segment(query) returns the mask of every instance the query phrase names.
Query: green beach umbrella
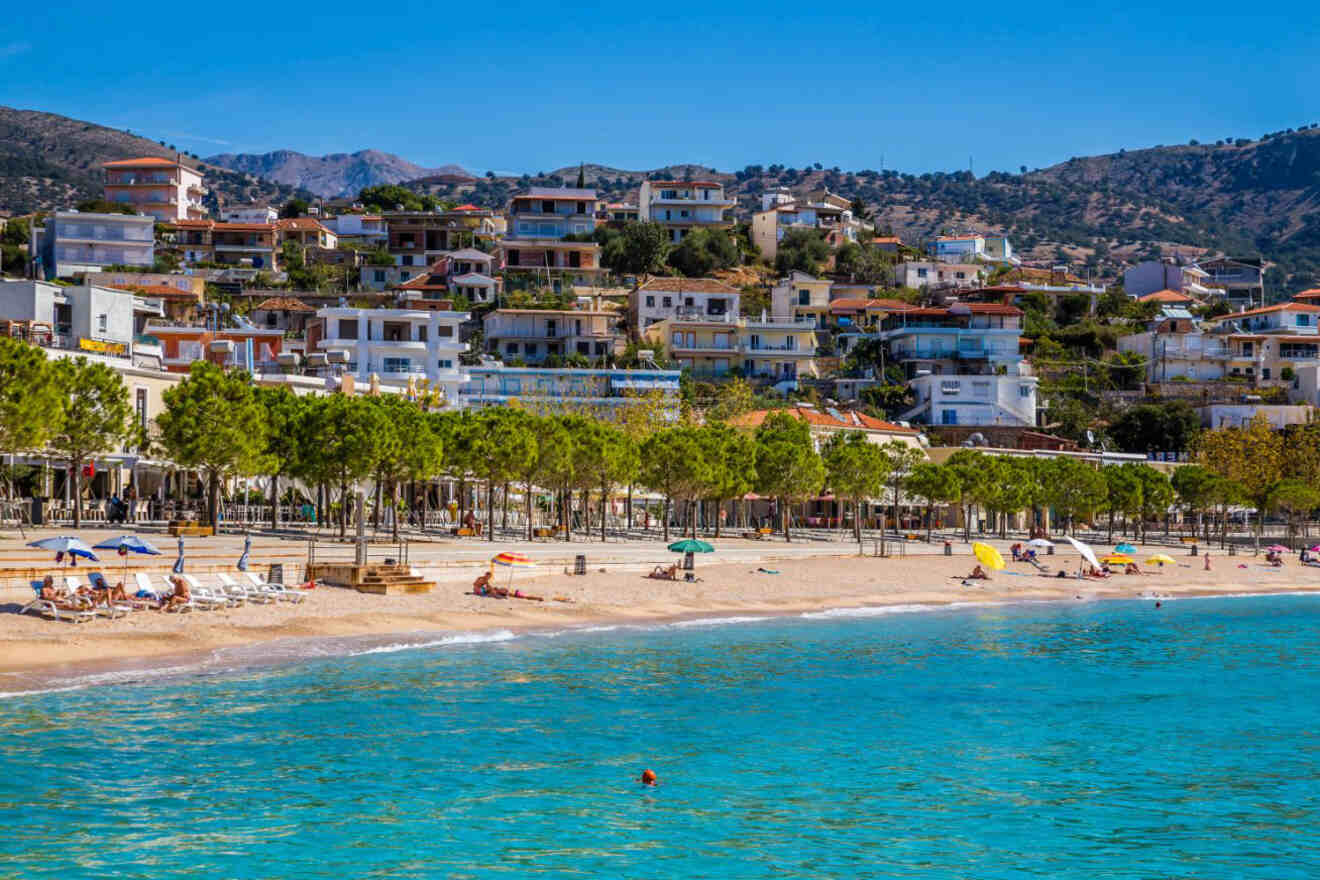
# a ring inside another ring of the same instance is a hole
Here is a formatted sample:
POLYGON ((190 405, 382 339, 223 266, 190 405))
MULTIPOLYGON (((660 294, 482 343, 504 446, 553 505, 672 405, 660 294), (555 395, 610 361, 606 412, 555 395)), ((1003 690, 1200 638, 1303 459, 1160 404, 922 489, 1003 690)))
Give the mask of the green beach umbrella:
POLYGON ((714 552, 713 546, 703 541, 695 539, 684 539, 668 545, 667 549, 673 552, 680 553, 705 553, 714 552))

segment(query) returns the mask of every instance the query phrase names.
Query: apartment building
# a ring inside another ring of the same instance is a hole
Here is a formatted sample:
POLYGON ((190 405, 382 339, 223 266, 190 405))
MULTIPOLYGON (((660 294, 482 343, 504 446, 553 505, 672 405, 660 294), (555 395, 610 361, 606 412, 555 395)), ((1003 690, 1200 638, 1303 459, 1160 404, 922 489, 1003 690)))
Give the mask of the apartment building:
POLYGON ((276 209, 268 205, 264 206, 246 206, 226 207, 221 212, 221 218, 224 222, 241 223, 274 223, 279 219, 279 214, 276 209))
POLYGON ((97 214, 69 211, 55 213, 46 218, 44 229, 40 231, 38 248, 41 276, 46 279, 69 278, 81 273, 96 272, 110 266, 134 266, 149 270, 155 261, 154 221, 151 216, 114 214, 97 214))
POLYGON ((159 353, 149 341, 139 339, 136 331, 151 317, 163 314, 159 301, 127 291, 90 284, 72 286, 51 284, 43 281, 0 281, 0 322, 8 322, 6 333, 23 337, 45 349, 57 352, 98 355, 132 364, 137 356, 149 356, 153 364, 158 363, 159 353))
POLYGON ((1206 286, 1222 290, 1224 298, 1232 305, 1250 307, 1264 304, 1264 292, 1263 278, 1266 267, 1261 259, 1247 259, 1219 258, 1200 262, 1199 267, 1207 273, 1206 286))
POLYGON ((992 262, 1017 264, 1021 262, 1014 254, 1011 243, 1006 236, 980 233, 970 233, 958 235, 937 237, 928 247, 929 255, 937 261, 949 263, 959 263, 992 262))
POLYGON ((907 261, 898 263, 895 267, 895 286, 918 289, 925 288, 969 289, 981 287, 987 274, 984 266, 970 263, 951 263, 940 261, 907 261))
POLYGON ((156 157, 143 157, 102 163, 105 171, 104 199, 119 204, 131 204, 139 214, 150 216, 161 223, 203 218, 207 212, 201 199, 207 194, 201 174, 177 161, 156 157))
POLYGON ((469 206, 449 211, 425 212, 395 211, 382 213, 386 234, 386 245, 398 266, 429 267, 446 252, 471 247, 477 242, 492 243, 506 232, 505 218, 499 213, 469 206))
POLYGON ((544 364, 548 358, 561 359, 576 356, 603 361, 621 353, 627 343, 619 327, 620 316, 617 312, 574 310, 498 309, 487 314, 482 323, 488 352, 504 359, 519 358, 529 364, 544 364))
POLYGON ((277 219, 274 224, 279 234, 280 242, 293 241, 305 248, 336 249, 338 243, 338 236, 323 225, 316 218, 304 218, 277 219))
POLYGON ((1129 296, 1138 299, 1164 291, 1171 291, 1203 302, 1214 296, 1223 296, 1222 290, 1208 286, 1209 273, 1193 263, 1170 258, 1168 259, 1143 261, 1125 270, 1123 276, 1123 289, 1129 296))
POLYGON ((616 415, 643 395, 661 394, 666 404, 665 413, 675 421, 680 413, 680 371, 653 369, 598 369, 511 367, 497 361, 487 361, 477 366, 466 367, 469 378, 459 393, 463 406, 475 408, 516 404, 539 414, 556 415, 587 413, 606 418, 616 415))
POLYGON ((280 267, 279 251, 283 233, 275 223, 231 223, 206 220, 183 220, 172 224, 176 247, 186 263, 211 263, 223 266, 265 271, 277 271, 280 267))
POLYGON ((735 312, 723 315, 684 315, 664 319, 645 328, 645 337, 655 344, 664 346, 672 359, 694 376, 712 378, 740 375, 745 378, 766 380, 781 390, 795 389, 799 378, 817 376, 814 322, 786 317, 743 318, 735 312))
POLYGON ((640 336, 648 327, 665 319, 680 316, 714 316, 739 315, 741 293, 734 288, 712 278, 649 277, 643 280, 629 295, 629 310, 630 324, 640 336))
POLYGON ((322 218, 321 223, 343 241, 366 246, 386 246, 388 242, 388 230, 386 221, 382 215, 366 214, 342 214, 334 216, 322 218))
POLYGON ((793 317, 811 321, 816 328, 825 328, 830 322, 831 291, 835 285, 831 280, 817 278, 805 272, 795 270, 787 277, 778 281, 771 291, 772 314, 793 317))
POLYGON ((1038 382, 1020 353, 1022 311, 1011 305, 988 303, 957 303, 947 309, 917 308, 891 313, 880 322, 880 334, 894 362, 904 369, 917 404, 901 418, 929 424, 1035 426, 1038 382))
POLYGON ((242 326, 232 328, 214 329, 206 324, 176 324, 154 321, 147 324, 144 332, 159 342, 162 348, 162 365, 167 372, 187 373, 194 362, 206 360, 227 368, 241 369, 251 373, 274 372, 279 370, 278 357, 284 350, 285 330, 271 327, 242 326))
POLYGON ((780 193, 763 194, 763 209, 752 216, 751 238, 766 259, 772 260, 776 257, 779 243, 791 230, 808 230, 820 232, 829 246, 834 250, 847 243, 856 243, 862 238, 863 224, 854 217, 848 200, 829 193, 822 194, 819 201, 804 200, 780 201, 780 193))
POLYGON ((713 181, 671 181, 644 181, 640 187, 638 209, 640 218, 666 226, 672 243, 677 243, 693 228, 729 229, 733 227, 732 210, 736 204, 736 199, 726 198, 723 184, 713 181))
POLYGON ((460 388, 468 379, 459 357, 469 348, 460 338, 460 325, 469 318, 469 313, 439 310, 391 309, 363 309, 347 307, 331 307, 317 310, 317 320, 308 324, 306 347, 307 353, 345 352, 347 359, 347 372, 359 382, 369 384, 373 381, 396 391, 423 388, 440 393, 447 404, 458 407, 460 388))

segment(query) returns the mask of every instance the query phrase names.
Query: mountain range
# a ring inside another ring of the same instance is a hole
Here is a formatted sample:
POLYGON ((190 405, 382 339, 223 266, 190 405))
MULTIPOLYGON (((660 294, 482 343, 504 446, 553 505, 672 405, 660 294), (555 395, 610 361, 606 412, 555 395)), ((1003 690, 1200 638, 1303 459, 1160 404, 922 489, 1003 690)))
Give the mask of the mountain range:
MULTIPOLYGON (((1076 157, 1044 169, 993 172, 977 178, 967 171, 913 175, 887 170, 749 165, 732 173, 691 164, 633 171, 595 163, 580 166, 586 182, 612 201, 634 201, 639 183, 649 178, 715 178, 738 198, 738 217, 746 220, 764 192, 783 186, 799 196, 819 187, 861 202, 878 227, 914 243, 944 232, 975 230, 1008 234, 1024 258, 1069 263, 1077 271, 1110 278, 1133 260, 1174 252, 1197 257, 1208 253, 1267 259, 1275 264, 1267 278, 1267 295, 1320 283, 1320 125, 1308 125, 1255 137, 1123 151, 1103 156, 1076 157)), ((203 170, 215 205, 262 201, 277 204, 293 196, 354 194, 363 187, 392 182, 444 198, 500 208, 522 186, 576 183, 579 165, 522 176, 474 177, 455 164, 429 169, 385 152, 365 151, 317 157, 289 151, 262 154, 227 154, 203 160, 185 154, 182 160, 203 170)), ((0 214, 64 207, 101 193, 101 162, 138 155, 177 155, 170 145, 131 133, 47 113, 0 107, 0 214)))
POLYGON ((280 150, 263 154, 221 154, 209 157, 205 161, 210 164, 250 174, 279 183, 303 189, 322 197, 353 196, 366 187, 437 177, 472 178, 471 174, 457 165, 447 165, 437 168, 425 168, 394 155, 375 150, 364 150, 350 154, 339 153, 322 156, 312 156, 289 150, 280 150))

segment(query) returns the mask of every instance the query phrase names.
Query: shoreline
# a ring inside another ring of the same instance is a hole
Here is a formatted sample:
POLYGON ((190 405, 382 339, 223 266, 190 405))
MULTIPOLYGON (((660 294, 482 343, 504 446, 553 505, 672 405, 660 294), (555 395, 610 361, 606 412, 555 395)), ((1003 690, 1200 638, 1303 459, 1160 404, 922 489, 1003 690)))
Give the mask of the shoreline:
MULTIPOLYGON (((681 582, 646 581, 638 572, 599 577, 605 581, 628 577, 643 580, 647 595, 626 607, 595 602, 566 605, 468 597, 455 604, 454 582, 437 585, 439 595, 374 597, 326 587, 312 594, 333 595, 340 605, 366 599, 369 607, 347 614, 333 614, 314 605, 299 615, 299 606, 262 606, 240 609, 249 618, 280 607, 284 620, 255 624, 214 620, 224 612, 195 612, 187 616, 188 630, 133 632, 129 621, 97 621, 79 625, 30 620, 56 629, 28 638, 12 634, 0 659, 0 699, 51 692, 279 666, 316 659, 505 641, 534 636, 554 637, 582 632, 689 625, 715 625, 798 617, 865 616, 1019 604, 1193 598, 1245 598, 1290 594, 1320 594, 1320 575, 1310 584, 1290 576, 1287 582, 1263 583, 1247 574, 1235 582, 1204 583, 1186 572, 1165 572, 1178 577, 1115 578, 1108 581, 1054 578, 1009 571, 992 581, 964 583, 956 574, 936 580, 940 569, 967 567, 967 557, 910 557, 902 562, 844 555, 777 564, 805 570, 786 595, 749 595, 745 589, 726 596, 683 596, 684 601, 654 602, 656 585, 693 587, 681 582), (925 569, 918 585, 908 582, 899 587, 822 594, 810 578, 845 569, 840 586, 847 586, 846 569, 901 575, 915 563, 925 569), (440 612, 418 616, 388 605, 410 599, 440 612)), ((746 563, 699 568, 705 578, 728 582, 746 563)), ((549 593, 548 587, 566 587, 565 576, 551 574, 521 585, 526 589, 549 593)), ((771 577, 759 569, 749 572, 765 584, 771 577)), ((180 621, 180 616, 159 614, 159 622, 180 621)))

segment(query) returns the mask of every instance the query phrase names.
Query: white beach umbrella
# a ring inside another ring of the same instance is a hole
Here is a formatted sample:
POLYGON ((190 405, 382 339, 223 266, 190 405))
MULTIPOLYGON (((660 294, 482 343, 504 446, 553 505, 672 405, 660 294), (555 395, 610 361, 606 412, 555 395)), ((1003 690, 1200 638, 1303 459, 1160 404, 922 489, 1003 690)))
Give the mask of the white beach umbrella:
POLYGON ((1029 546, 1044 548, 1051 548, 1055 546, 1055 544, 1047 539, 1037 538, 1038 539, 1033 539, 1028 542, 1029 546))
POLYGON ((1090 547, 1070 536, 1064 536, 1067 541, 1077 550, 1084 559, 1097 569, 1101 568, 1099 561, 1090 547))

